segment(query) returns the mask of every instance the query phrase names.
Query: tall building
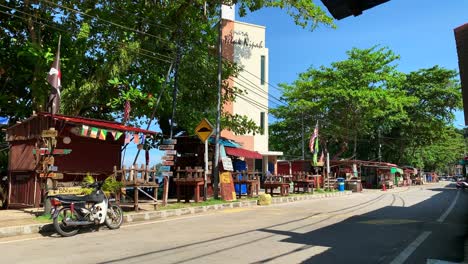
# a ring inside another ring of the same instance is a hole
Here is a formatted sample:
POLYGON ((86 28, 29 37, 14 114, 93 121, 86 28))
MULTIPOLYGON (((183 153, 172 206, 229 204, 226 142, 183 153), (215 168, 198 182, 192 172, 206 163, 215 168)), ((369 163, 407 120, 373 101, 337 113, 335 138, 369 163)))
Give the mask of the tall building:
POLYGON ((269 91, 268 78, 268 48, 266 48, 265 33, 265 27, 246 23, 235 20, 235 6, 222 6, 222 52, 224 58, 234 62, 242 67, 242 70, 237 77, 233 77, 228 80, 231 87, 236 87, 248 92, 236 98, 235 102, 229 103, 224 105, 223 110, 233 114, 245 115, 254 121, 261 129, 261 133, 242 135, 236 135, 230 131, 224 129, 221 133, 221 136, 235 141, 241 144, 243 149, 259 152, 262 155, 263 159, 246 159, 249 169, 254 169, 265 172, 268 170, 273 171, 277 156, 283 155, 283 152, 273 151, 269 151, 268 142, 268 95, 269 91))

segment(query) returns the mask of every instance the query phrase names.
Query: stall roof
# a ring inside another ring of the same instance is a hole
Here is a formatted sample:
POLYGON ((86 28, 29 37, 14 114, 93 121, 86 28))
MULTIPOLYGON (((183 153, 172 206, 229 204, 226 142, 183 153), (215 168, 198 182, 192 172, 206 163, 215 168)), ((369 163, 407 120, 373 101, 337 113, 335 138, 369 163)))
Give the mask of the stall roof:
POLYGON ((126 126, 116 122, 103 120, 94 119, 75 116, 71 116, 61 115, 57 114, 53 115, 49 113, 39 113, 38 115, 46 116, 47 117, 51 117, 58 120, 63 120, 67 122, 78 124, 82 124, 87 125, 94 126, 122 131, 129 131, 138 133, 151 134, 157 134, 157 132, 138 128, 129 126, 126 126))
POLYGON ((249 158, 256 159, 262 159, 262 155, 259 153, 255 151, 252 151, 240 148, 225 147, 226 153, 229 155, 233 156, 249 158))

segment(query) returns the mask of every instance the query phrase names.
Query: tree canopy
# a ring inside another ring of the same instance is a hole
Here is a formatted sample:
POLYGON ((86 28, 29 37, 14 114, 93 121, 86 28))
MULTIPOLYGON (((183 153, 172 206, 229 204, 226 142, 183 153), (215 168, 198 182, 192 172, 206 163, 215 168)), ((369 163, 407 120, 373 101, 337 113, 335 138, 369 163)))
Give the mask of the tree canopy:
POLYGON ((443 162, 453 162, 463 150, 463 141, 460 134, 453 130, 454 111, 461 108, 461 94, 456 72, 436 66, 428 69, 420 69, 406 74, 397 70, 397 61, 400 57, 388 48, 375 46, 367 49, 354 48, 347 52, 348 58, 342 61, 334 62, 328 67, 311 68, 300 74, 298 79, 291 84, 281 84, 284 91, 283 98, 288 104, 287 108, 280 106, 272 111, 278 121, 270 126, 271 135, 270 140, 273 149, 281 149, 292 157, 301 157, 302 146, 307 143, 302 140, 303 132, 307 141, 318 121, 322 148, 329 151, 332 158, 351 158, 369 160, 382 160, 399 164, 433 168, 440 168, 443 162), (437 155, 436 152, 447 147, 447 155, 437 155), (304 131, 300 130, 297 124, 304 124, 304 131), (430 161, 425 157, 439 156, 430 161))

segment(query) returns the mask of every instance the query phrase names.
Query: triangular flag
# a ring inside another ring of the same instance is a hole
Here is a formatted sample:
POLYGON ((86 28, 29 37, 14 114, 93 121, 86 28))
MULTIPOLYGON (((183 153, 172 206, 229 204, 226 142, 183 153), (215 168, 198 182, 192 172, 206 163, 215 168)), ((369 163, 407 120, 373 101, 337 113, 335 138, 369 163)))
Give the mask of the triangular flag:
POLYGON ((104 140, 106 140, 107 132, 107 130, 103 129, 101 129, 99 135, 99 139, 104 140))
POLYGON ((140 134, 136 133, 134 135, 134 143, 137 144, 139 143, 139 135, 140 134))
POLYGON ((145 136, 146 135, 142 134, 141 139, 141 144, 144 144, 145 140, 145 136))
POLYGON ((81 131, 81 136, 87 136, 89 131, 89 127, 85 125, 83 125, 81 131))
POLYGON ((98 130, 98 128, 93 128, 95 127, 91 128, 91 130, 90 137, 95 138, 97 138, 98 130))
POLYGON ((121 137, 123 133, 118 131, 117 131, 115 135, 114 136, 114 140, 117 140, 121 137))
POLYGON ((115 138, 117 131, 110 130, 112 131, 109 131, 113 137, 115 140, 115 138))
POLYGON ((126 134, 125 140, 125 144, 131 143, 130 142, 130 134, 126 134))

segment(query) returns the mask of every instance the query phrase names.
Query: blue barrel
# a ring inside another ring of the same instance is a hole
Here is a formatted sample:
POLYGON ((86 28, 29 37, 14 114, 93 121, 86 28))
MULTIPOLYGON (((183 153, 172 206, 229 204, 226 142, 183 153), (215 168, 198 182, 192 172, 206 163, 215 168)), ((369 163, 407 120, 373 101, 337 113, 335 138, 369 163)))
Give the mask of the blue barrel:
POLYGON ((340 192, 345 190, 345 181, 344 183, 345 179, 343 178, 337 178, 338 186, 338 191, 340 191, 340 192))

